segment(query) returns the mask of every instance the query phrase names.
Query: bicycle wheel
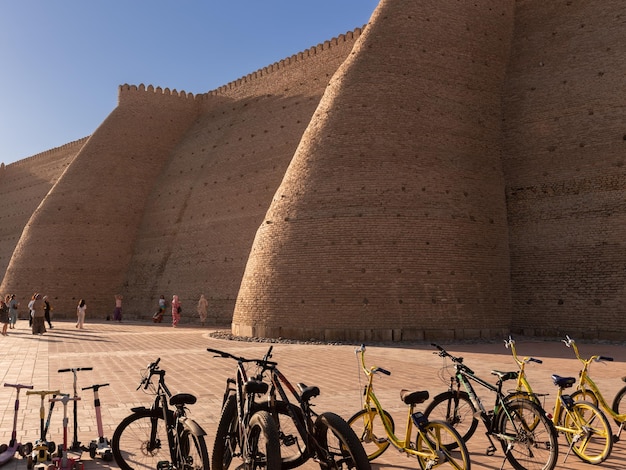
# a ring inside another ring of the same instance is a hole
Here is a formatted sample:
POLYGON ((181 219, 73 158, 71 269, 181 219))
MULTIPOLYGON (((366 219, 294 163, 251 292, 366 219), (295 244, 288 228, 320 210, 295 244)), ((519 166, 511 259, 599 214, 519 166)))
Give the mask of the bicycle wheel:
MULTIPOLYGON (((371 408, 368 410, 362 409, 354 415, 348 420, 348 424, 352 429, 362 445, 364 449, 369 461, 374 460, 385 452, 389 446, 387 435, 385 428, 380 416, 375 408, 371 408)), ((383 410, 384 418, 391 432, 395 432, 395 424, 392 417, 387 411, 383 410)))
MULTIPOLYGON (((626 386, 617 393, 614 399, 612 406, 612 410, 617 414, 626 414, 626 386)), ((619 427, 622 423, 622 421, 614 420, 619 427)))
POLYGON ((434 420, 429 422, 421 432, 417 434, 415 445, 417 451, 424 454, 417 457, 421 470, 432 469, 433 467, 450 468, 457 470, 468 470, 470 467, 469 453, 465 444, 458 432, 450 425, 443 421, 434 420))
POLYGON ((278 429, 276 423, 269 413, 264 411, 260 411, 253 414, 250 420, 247 431, 246 448, 243 453, 244 462, 243 467, 247 470, 255 470, 261 468, 265 470, 280 470, 282 465, 278 429))
POLYGON ((177 469, 182 470, 210 470, 209 458, 205 441, 204 436, 193 432, 193 431, 185 426, 179 435, 180 451, 180 461, 176 466, 177 469))
POLYGON ((543 409, 533 402, 525 399, 514 399, 504 405, 496 416, 496 436, 501 442, 502 448, 507 459, 516 470, 530 470, 534 469, 551 470, 556 466, 558 454, 558 436, 552 423, 547 417, 543 409))
POLYGON ((156 469, 158 461, 170 461, 170 455, 166 429, 162 413, 158 410, 145 409, 132 414, 122 420, 115 430, 111 440, 111 446, 114 459, 122 470, 137 470, 141 469, 152 470, 156 469))
POLYGON ((301 435, 292 415, 297 419, 306 427, 304 417, 301 408, 293 404, 282 401, 275 401, 275 413, 271 411, 268 403, 266 402, 255 404, 254 411, 262 410, 270 413, 274 418, 278 427, 281 449, 282 469, 287 470, 295 468, 300 466, 309 459, 310 455, 306 446, 306 440, 301 435))
POLYGON ((335 413, 326 412, 319 415, 316 420, 313 431, 316 441, 324 451, 324 455, 318 455, 318 461, 321 469, 348 469, 367 470, 371 468, 368 457, 356 434, 347 422, 335 413))
POLYGON ((585 388, 584 390, 576 390, 570 395, 573 400, 578 401, 584 401, 589 402, 598 407, 598 399, 594 392, 585 388))
POLYGON ((607 459, 612 450, 613 441, 610 423, 606 417, 593 403, 581 401, 575 401, 571 409, 564 409, 559 418, 559 422, 565 427, 571 430, 571 432, 565 432, 565 438, 573 451, 583 461, 594 464, 598 464, 607 459))
MULTIPOLYGON (((438 420, 446 422, 454 428, 459 434, 465 443, 472 437, 478 426, 478 420, 475 416, 476 410, 467 393, 465 392, 455 392, 449 391, 437 395, 429 404, 423 413, 430 421, 438 420)), ((455 447, 448 447, 449 450, 455 447)), ((451 446, 456 445, 451 442, 451 446)))
POLYGON ((215 436, 211 460, 211 465, 214 470, 225 470, 229 468, 236 450, 239 445, 236 397, 235 395, 230 395, 223 407, 222 412, 215 436))

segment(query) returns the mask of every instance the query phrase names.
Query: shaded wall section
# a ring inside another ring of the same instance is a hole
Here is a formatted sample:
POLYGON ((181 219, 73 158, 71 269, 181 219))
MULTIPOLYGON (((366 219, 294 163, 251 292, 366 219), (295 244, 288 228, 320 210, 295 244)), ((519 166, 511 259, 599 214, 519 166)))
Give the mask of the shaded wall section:
POLYGON ((459 2, 382 0, 351 55, 334 76, 303 137, 255 239, 237 301, 232 324, 234 333, 252 336, 366 340, 398 340, 432 338, 462 338, 501 335, 510 325, 509 259, 504 184, 501 163, 501 91, 513 28, 514 1, 459 2))
POLYGON ((615 339, 623 340, 626 329, 623 319, 625 310, 626 236, 626 53, 626 19, 623 2, 614 0, 546 2, 528 0, 517 2, 515 32, 505 93, 504 162, 510 231, 514 330, 530 334, 615 339))
POLYGON ((252 242, 306 128, 331 77, 350 53, 360 33, 357 29, 253 73, 203 96, 201 113, 177 144, 162 171, 154 181, 133 246, 133 251, 124 291, 126 312, 134 317, 147 318, 156 310, 159 296, 164 294, 169 304, 173 294, 178 294, 183 305, 183 322, 198 322, 196 306, 201 293, 209 300, 209 324, 229 324, 252 242))
POLYGON ((0 272, 4 272, 7 267, 24 229, 33 213, 88 139, 84 138, 5 166, 0 167, 0 272))

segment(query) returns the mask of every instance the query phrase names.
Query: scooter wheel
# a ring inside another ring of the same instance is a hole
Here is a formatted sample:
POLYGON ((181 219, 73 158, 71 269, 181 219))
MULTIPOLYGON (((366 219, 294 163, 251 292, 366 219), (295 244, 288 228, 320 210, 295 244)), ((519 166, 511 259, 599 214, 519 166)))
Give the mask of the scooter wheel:
POLYGON ((29 455, 27 459, 27 469, 30 470, 33 468, 33 459, 32 455, 29 455))
POLYGON ((50 441, 47 443, 48 449, 48 451, 51 457, 53 453, 54 453, 56 449, 56 445, 54 441, 50 441))
POLYGON ((90 446, 89 449, 89 454, 91 459, 94 459, 96 456, 96 450, 97 450, 96 446, 90 446))
POLYGON ((6 444, 1 444, 0 447, 0 453, 3 453, 8 449, 8 445, 6 444))
POLYGON ((113 460, 113 455, 111 451, 106 451, 103 455, 103 460, 109 462, 113 460))

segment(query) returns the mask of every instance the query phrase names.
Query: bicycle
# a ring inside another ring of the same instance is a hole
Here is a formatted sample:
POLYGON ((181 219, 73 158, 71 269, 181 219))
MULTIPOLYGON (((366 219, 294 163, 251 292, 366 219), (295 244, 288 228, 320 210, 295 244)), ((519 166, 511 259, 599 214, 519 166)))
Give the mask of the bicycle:
MULTIPOLYGON (((575 378, 569 377, 563 377, 553 374, 552 379, 558 390, 552 415, 548 415, 552 422, 557 432, 564 434, 569 446, 564 463, 572 450, 582 460, 588 463, 595 464, 602 463, 610 454, 612 450, 612 438, 610 425, 604 414, 592 403, 584 401, 574 400, 572 395, 565 394, 564 389, 572 387, 575 382, 575 378)), ((540 395, 534 393, 526 377, 525 366, 528 362, 543 363, 538 359, 527 357, 522 359, 518 357, 514 340, 510 337, 505 342, 505 347, 511 350, 513 357, 519 368, 515 390, 506 399, 512 399, 521 395, 538 403, 540 395)))
POLYGON ((380 367, 367 367, 365 363, 366 346, 362 345, 354 351, 367 378, 367 383, 364 390, 363 408, 348 419, 348 424, 352 427, 363 445, 368 458, 371 461, 383 454, 391 445, 407 455, 416 457, 421 469, 429 469, 445 465, 457 470, 469 470, 471 465, 468 452, 465 444, 455 429, 446 422, 428 419, 423 413, 415 410, 415 406, 424 402, 430 397, 428 391, 417 391, 401 390, 400 395, 402 400, 408 407, 408 411, 404 439, 395 435, 395 424, 393 418, 381 405, 374 392, 373 379, 378 372, 389 376, 390 372, 380 367), (413 428, 415 428, 416 436, 414 442, 412 438, 413 428))
POLYGON ((545 470, 551 470, 556 466, 558 453, 558 437, 553 425, 541 407, 533 401, 522 397, 507 398, 502 391, 502 387, 505 382, 517 377, 517 372, 491 371, 498 378, 494 385, 479 377, 467 366, 463 363, 463 358, 453 356, 436 343, 432 345, 439 350, 436 354, 444 359, 443 371, 447 370, 445 360, 450 359, 453 363, 454 373, 450 378, 450 384, 448 390, 436 396, 423 413, 427 417, 435 417, 452 425, 459 433, 464 442, 468 441, 478 426, 478 417, 483 422, 489 442, 485 455, 494 455, 496 451, 494 440, 499 441, 505 456, 512 466, 519 470, 539 468, 545 470), (474 389, 472 381, 495 394, 494 407, 488 411, 474 389))
POLYGON ((335 413, 327 412, 318 414, 313 411, 311 400, 320 394, 320 388, 299 383, 295 386, 290 383, 283 373, 278 369, 277 362, 271 361, 273 346, 270 346, 263 359, 255 362, 259 368, 258 377, 269 382, 270 386, 264 402, 258 402, 258 406, 272 415, 278 425, 281 446, 282 470, 298 467, 310 459, 318 463, 322 469, 346 469, 369 470, 371 466, 362 445, 352 429, 345 420, 335 413), (286 389, 291 393, 298 405, 290 401, 286 389))
MULTIPOLYGON (((562 340, 566 346, 573 349, 577 358, 583 365, 582 369, 579 373, 579 377, 577 389, 571 396, 575 400, 581 399, 591 402, 602 409, 606 414, 613 419, 618 426, 618 431, 613 436, 613 442, 618 442, 622 431, 626 422, 626 386, 619 390, 616 395, 610 407, 596 384, 589 375, 589 367, 592 362, 614 361, 612 357, 594 355, 585 360, 580 356, 578 348, 574 340, 567 336, 565 340, 562 340)), ((626 376, 621 379, 626 382, 626 376)))
POLYGON ((256 361, 235 356, 229 353, 208 348, 207 351, 215 354, 219 357, 233 359, 237 362, 236 375, 234 379, 228 377, 222 403, 222 411, 216 433, 212 455, 212 463, 214 470, 226 470, 232 466, 234 457, 239 457, 244 462, 240 465, 234 464, 236 469, 254 470, 260 468, 267 470, 281 470, 281 453, 278 427, 272 416, 268 412, 255 407, 255 396, 267 393, 269 385, 256 377, 248 378, 245 364, 256 361))
POLYGON ((184 393, 172 395, 165 382, 165 370, 159 369, 159 357, 145 369, 137 390, 142 389, 146 392, 154 395, 154 401, 151 407, 144 406, 131 408, 132 413, 120 422, 111 438, 111 448, 115 461, 122 470, 154 469, 163 470, 209 470, 210 466, 205 439, 206 432, 192 419, 187 416, 187 406, 196 403, 195 395, 184 393), (151 381, 154 376, 159 377, 156 385, 151 381))

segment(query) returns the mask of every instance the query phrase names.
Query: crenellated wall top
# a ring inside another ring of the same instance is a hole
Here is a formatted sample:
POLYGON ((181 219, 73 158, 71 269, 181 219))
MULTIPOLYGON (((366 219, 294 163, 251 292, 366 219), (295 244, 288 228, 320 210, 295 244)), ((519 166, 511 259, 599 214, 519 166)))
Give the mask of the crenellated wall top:
POLYGON ((300 62, 349 41, 354 41, 361 35, 366 25, 340 35, 303 51, 281 60, 233 81, 203 95, 203 96, 212 95, 218 95, 244 83, 246 83, 263 76, 277 71, 297 62, 300 62))
POLYGON ((3 162, 0 170, 14 168, 26 165, 31 165, 39 159, 45 158, 61 150, 66 150, 76 146, 82 146, 87 140, 90 137, 88 136, 77 140, 70 142, 58 147, 53 148, 26 158, 24 158, 13 163, 6 165, 3 162))
POLYGON ((162 88, 158 86, 139 84, 141 85, 133 85, 125 84, 119 86, 119 97, 118 101, 121 101, 123 94, 130 93, 152 93, 156 96, 169 96, 196 101, 204 100, 211 96, 218 95, 237 86, 251 81, 282 69, 291 64, 305 60, 346 42, 356 40, 362 33, 366 25, 345 33, 298 53, 267 66, 206 93, 196 94, 175 90, 177 89, 162 88))
POLYGON ((176 97, 183 99, 195 100, 196 96, 192 93, 185 92, 184 90, 178 91, 176 89, 164 88, 157 86, 156 88, 152 85, 147 86, 143 84, 137 85, 133 85, 125 84, 119 86, 119 94, 121 95, 124 93, 142 92, 152 93, 155 95, 160 95, 176 97))

